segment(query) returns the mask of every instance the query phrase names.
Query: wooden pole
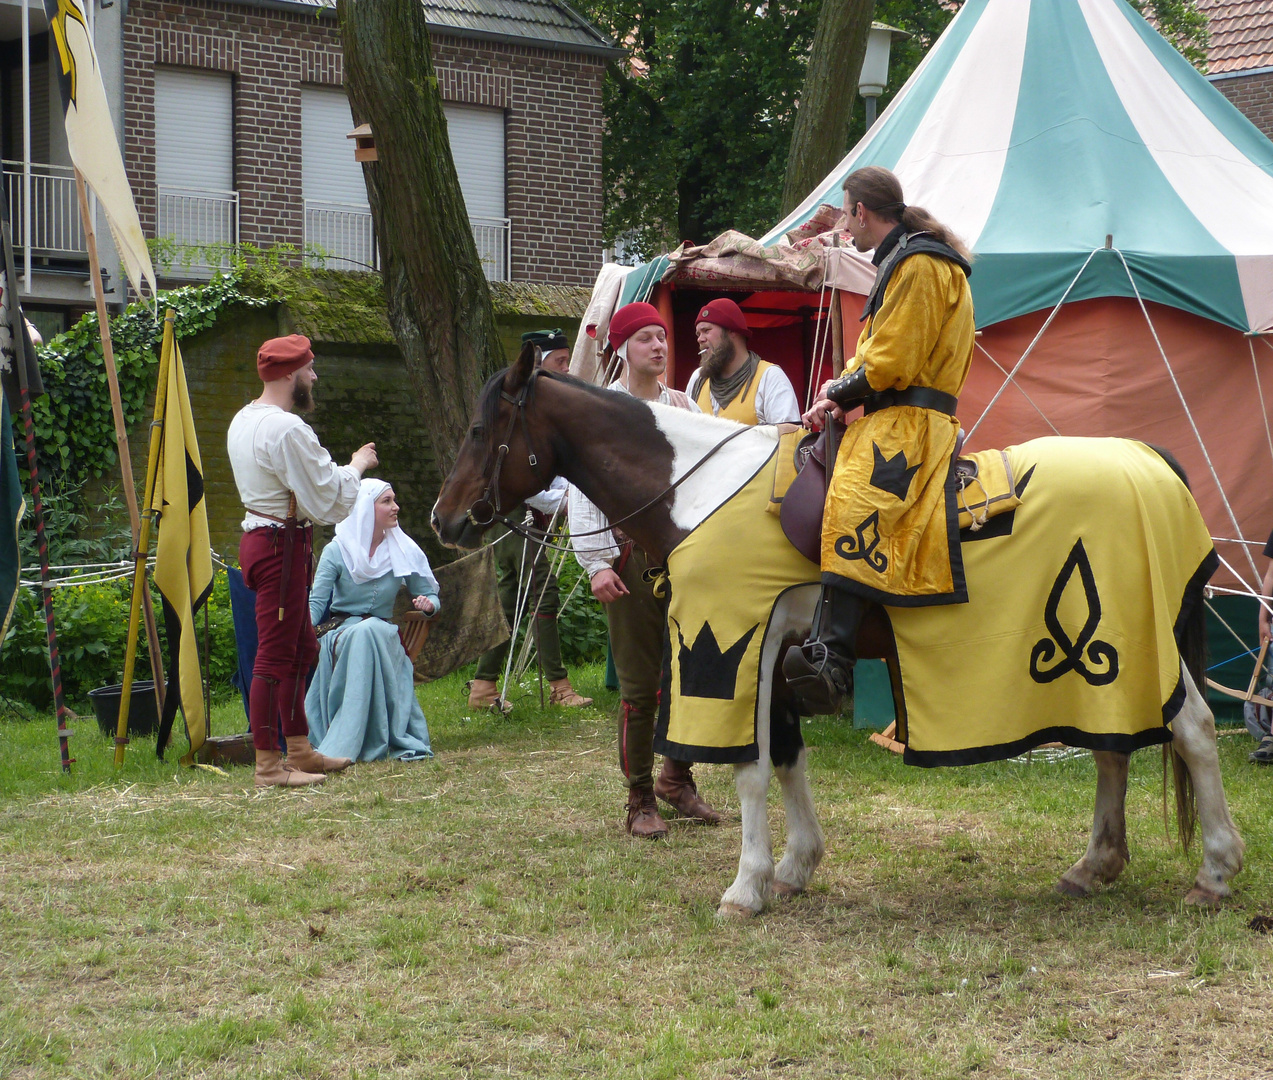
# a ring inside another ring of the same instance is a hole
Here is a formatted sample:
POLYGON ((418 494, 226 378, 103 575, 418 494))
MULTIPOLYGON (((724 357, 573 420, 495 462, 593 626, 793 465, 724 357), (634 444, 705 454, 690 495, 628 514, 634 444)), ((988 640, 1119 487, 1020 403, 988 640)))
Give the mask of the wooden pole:
MULTIPOLYGON (((139 549, 141 528, 130 455, 103 291, 94 230, 89 214, 86 186, 82 173, 76 168, 75 173, 78 198, 87 247, 90 271, 112 407, 125 501, 129 510, 134 557, 139 549)), ((142 609, 144 614, 156 700, 161 716, 164 702, 164 684, 162 659, 150 592, 147 586, 142 591, 142 609)))

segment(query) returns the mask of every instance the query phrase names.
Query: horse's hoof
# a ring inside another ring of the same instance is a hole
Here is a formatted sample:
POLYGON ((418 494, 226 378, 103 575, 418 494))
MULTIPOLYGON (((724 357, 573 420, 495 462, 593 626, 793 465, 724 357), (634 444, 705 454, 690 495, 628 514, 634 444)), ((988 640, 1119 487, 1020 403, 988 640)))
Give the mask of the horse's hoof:
POLYGON ((744 920, 755 917, 759 912, 728 902, 722 902, 717 911, 717 919, 744 920))
POLYGON ((804 894, 804 889, 791 884, 779 881, 774 881, 771 890, 772 897, 776 899, 787 899, 804 894))
POLYGON ((1062 877, 1055 886, 1055 891, 1064 896, 1075 899, 1087 899, 1091 894, 1091 890, 1068 878, 1062 877))
POLYGON ((1186 895, 1184 901, 1186 905, 1214 910, 1219 909, 1222 905, 1225 897, 1216 891, 1200 886, 1195 885, 1186 895))

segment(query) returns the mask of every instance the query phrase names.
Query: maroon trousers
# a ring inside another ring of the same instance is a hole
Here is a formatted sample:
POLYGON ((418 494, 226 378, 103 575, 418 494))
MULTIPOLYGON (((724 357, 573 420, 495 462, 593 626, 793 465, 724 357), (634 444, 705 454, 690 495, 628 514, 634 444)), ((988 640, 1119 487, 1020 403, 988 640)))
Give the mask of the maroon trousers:
POLYGON ((249 716, 255 749, 278 750, 280 743, 278 732, 280 724, 283 736, 309 735, 304 703, 306 678, 318 655, 318 643, 309 613, 308 598, 312 569, 312 527, 295 528, 286 593, 282 597, 285 533, 283 528, 258 528, 244 534, 240 543, 240 563, 247 586, 255 591, 258 644, 249 697, 249 716))

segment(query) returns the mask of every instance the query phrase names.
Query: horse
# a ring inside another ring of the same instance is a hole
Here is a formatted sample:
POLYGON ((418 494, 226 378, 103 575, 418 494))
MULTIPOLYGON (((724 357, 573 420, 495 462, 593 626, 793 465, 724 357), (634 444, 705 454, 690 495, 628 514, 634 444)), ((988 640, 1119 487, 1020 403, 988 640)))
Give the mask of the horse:
MULTIPOLYGON (((652 404, 535 367, 525 354, 486 383, 464 441, 432 511, 431 523, 443 544, 473 549, 499 514, 563 475, 648 553, 653 565, 663 562, 738 486, 738 476, 752 476, 775 451, 777 432, 652 404)), ((760 913, 770 898, 804 893, 826 849, 814 806, 799 716, 778 666, 787 645, 805 639, 811 625, 819 586, 812 584, 782 593, 765 632, 757 678, 756 759, 734 765, 742 822, 742 844, 736 877, 721 897, 717 915, 742 918, 760 913), (787 844, 775 867, 766 803, 771 764, 780 782, 786 812, 787 844)), ((1170 740, 1162 750, 1174 773, 1178 832, 1186 851, 1196 825, 1202 836, 1203 860, 1185 902, 1215 908, 1231 893, 1230 881, 1242 868, 1244 844, 1230 816, 1220 774, 1214 719, 1201 693, 1205 656, 1203 604, 1198 603, 1181 636, 1179 707, 1170 720, 1170 740)), ((1094 749, 1097 778, 1093 823, 1086 852, 1058 879, 1056 890, 1079 899, 1116 880, 1129 859, 1124 818, 1130 752, 1094 749)), ((894 644, 887 617, 876 607, 864 619, 857 643, 859 658, 887 658, 894 644)))

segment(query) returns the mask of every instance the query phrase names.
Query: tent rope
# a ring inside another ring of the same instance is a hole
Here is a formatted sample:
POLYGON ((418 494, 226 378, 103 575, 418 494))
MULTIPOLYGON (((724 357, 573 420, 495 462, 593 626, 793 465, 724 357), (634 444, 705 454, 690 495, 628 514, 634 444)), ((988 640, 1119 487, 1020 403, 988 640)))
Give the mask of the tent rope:
MULTIPOLYGON (((1043 411, 1024 389, 1017 383, 1015 388, 1035 410, 1056 436, 1060 436, 1061 432, 1050 420, 1043 411)), ((1006 378, 1009 373, 984 347, 980 342, 976 340, 975 345, 1006 378)))
POLYGON ((1062 296, 1014 367, 971 428, 967 433, 966 440, 970 440, 982 422, 1014 379, 1020 369, 1052 323, 1075 286, 1092 260, 1099 251, 1106 250, 1102 247, 1092 251, 1065 290, 1062 296))
MULTIPOLYGON (((1242 536, 1242 530, 1188 404, 1133 275, 1121 250, 1113 247, 1114 253, 1119 257, 1164 363, 1211 475, 1236 534, 1242 536)), ((1253 557, 1248 549, 1244 548, 1254 579, 1261 580, 1253 557)))
MULTIPOLYGON (((829 309, 825 306, 827 287, 825 275, 820 287, 818 310, 823 314, 815 327, 813 348, 807 381, 804 410, 808 412, 813 402, 813 387, 823 364, 822 349, 826 342, 829 333, 826 328, 831 322, 829 309)), ((832 302, 835 302, 835 294, 836 290, 832 289, 832 302)))
POLYGON ((1252 364, 1257 390, 1257 396, 1260 403, 1270 455, 1270 460, 1273 461, 1273 432, 1270 428, 1270 423, 1255 355, 1254 340, 1248 335, 1248 343, 1251 355, 1252 364))

